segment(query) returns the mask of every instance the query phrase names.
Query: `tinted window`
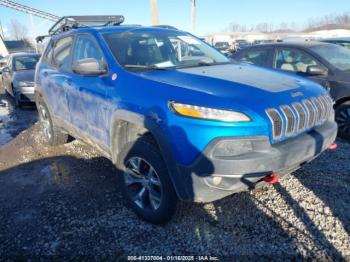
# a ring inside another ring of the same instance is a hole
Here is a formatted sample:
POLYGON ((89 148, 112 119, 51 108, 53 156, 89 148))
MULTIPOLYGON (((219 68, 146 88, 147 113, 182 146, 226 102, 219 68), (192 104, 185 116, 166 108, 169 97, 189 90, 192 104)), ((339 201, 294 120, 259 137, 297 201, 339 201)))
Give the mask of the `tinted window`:
POLYGON ((269 50, 267 49, 259 49, 257 50, 248 50, 242 53, 242 54, 239 59, 239 61, 247 63, 256 64, 254 65, 268 66, 269 56, 269 50))
POLYGON ((55 65, 62 69, 66 69, 66 70, 70 68, 69 64, 70 59, 69 59, 71 51, 71 49, 73 38, 71 37, 66 37, 57 41, 54 48, 53 55, 53 61, 55 65))
POLYGON ((15 56, 13 60, 13 67, 14 71, 29 70, 34 70, 37 63, 40 57, 41 56, 15 56))
POLYGON ((278 69, 295 72, 299 72, 306 73, 307 71, 308 66, 316 65, 320 65, 316 60, 309 55, 299 50, 291 49, 278 49, 276 55, 274 65, 276 69, 278 69))
POLYGON ((73 59, 73 64, 77 61, 89 58, 93 58, 97 60, 99 62, 101 69, 106 67, 105 66, 105 62, 104 57, 102 53, 96 43, 92 38, 91 36, 87 35, 79 35, 77 39, 75 45, 73 59))

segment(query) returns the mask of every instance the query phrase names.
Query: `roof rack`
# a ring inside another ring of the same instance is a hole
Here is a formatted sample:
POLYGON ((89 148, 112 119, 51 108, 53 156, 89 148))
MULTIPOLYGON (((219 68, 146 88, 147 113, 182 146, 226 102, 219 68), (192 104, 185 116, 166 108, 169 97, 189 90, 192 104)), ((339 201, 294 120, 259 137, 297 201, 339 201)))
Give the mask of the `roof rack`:
POLYGON ((166 29, 179 30, 179 29, 173 26, 169 25, 154 25, 153 27, 163 28, 166 29))
POLYGON ((42 36, 38 36, 36 39, 37 42, 41 42, 44 38, 50 36, 78 28, 94 26, 100 27, 107 26, 114 26, 122 24, 124 21, 124 16, 120 15, 104 15, 102 16, 65 16, 60 18, 49 30, 47 35, 42 36))

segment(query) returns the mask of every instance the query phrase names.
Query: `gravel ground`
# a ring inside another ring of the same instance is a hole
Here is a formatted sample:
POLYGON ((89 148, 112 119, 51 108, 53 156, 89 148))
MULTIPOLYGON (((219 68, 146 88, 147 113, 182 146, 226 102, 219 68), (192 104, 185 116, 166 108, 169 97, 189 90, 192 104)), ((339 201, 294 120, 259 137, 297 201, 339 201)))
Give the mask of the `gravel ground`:
MULTIPOLYGON (((43 143, 40 125, 36 123, 36 111, 27 109, 26 114, 26 129, 18 134, 9 132, 8 118, 2 118, 0 137, 10 133, 12 141, 0 146, 0 257, 5 258, 48 256, 56 258, 78 256, 101 258, 101 256, 123 260, 129 255, 213 255, 229 261, 233 258, 263 258, 308 257, 326 260, 350 260, 350 144, 338 140, 339 148, 335 151, 327 151, 314 161, 293 174, 284 178, 280 184, 260 190, 236 194, 211 204, 199 204, 181 203, 173 220, 168 224, 161 226, 150 225, 137 218, 131 210, 125 207, 118 185, 114 166, 90 147, 77 141, 59 147, 48 147, 43 143)), ((17 133, 25 126, 19 124, 17 133)), ((0 98, 10 101, 3 94, 0 98)), ((14 116, 11 121, 20 121, 14 116)))

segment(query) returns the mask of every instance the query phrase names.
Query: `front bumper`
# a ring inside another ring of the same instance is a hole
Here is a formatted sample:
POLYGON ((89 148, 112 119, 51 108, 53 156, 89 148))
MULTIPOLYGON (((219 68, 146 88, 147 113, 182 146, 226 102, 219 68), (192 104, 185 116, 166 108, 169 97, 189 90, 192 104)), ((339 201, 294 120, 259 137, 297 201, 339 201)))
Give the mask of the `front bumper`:
POLYGON ((198 202, 210 202, 224 197, 231 194, 255 188, 265 184, 261 179, 272 172, 282 176, 292 172, 304 164, 312 160, 325 150, 335 141, 337 133, 337 126, 335 122, 329 121, 319 127, 315 128, 309 132, 299 136, 274 145, 271 145, 266 137, 225 138, 217 139, 210 143, 206 149, 191 166, 179 166, 180 171, 182 178, 186 180, 187 190, 190 200, 198 202))
POLYGON ((22 102, 35 102, 34 87, 35 86, 22 86, 24 87, 20 87, 19 90, 20 95, 19 100, 22 102))

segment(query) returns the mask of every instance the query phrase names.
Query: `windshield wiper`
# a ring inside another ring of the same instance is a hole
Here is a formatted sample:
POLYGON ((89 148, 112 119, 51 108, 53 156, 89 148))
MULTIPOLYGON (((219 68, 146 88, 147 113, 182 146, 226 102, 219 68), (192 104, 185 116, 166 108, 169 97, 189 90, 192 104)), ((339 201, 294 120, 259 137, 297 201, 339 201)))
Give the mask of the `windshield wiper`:
POLYGON ((211 66, 217 64, 214 62, 209 62, 202 61, 198 62, 195 66, 211 66))
POLYGON ((192 65, 186 65, 178 66, 176 67, 180 69, 187 68, 197 67, 206 66, 223 65, 228 64, 233 64, 233 63, 229 61, 227 62, 209 62, 201 61, 197 63, 192 65))
POLYGON ((136 69, 153 70, 166 70, 170 68, 172 67, 159 67, 155 65, 145 66, 147 65, 140 65, 132 64, 131 64, 124 65, 125 68, 136 69))

